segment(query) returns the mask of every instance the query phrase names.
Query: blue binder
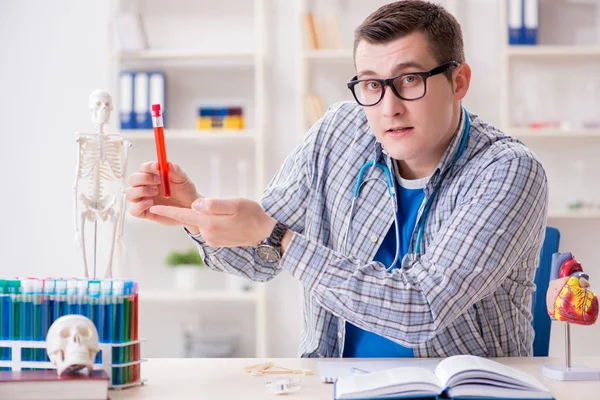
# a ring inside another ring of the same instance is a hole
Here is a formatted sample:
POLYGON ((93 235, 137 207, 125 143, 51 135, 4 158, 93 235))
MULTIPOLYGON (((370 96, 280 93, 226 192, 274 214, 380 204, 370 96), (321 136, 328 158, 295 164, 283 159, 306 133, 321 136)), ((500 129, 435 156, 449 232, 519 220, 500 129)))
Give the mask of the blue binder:
POLYGON ((524 4, 523 9, 523 31, 524 35, 523 44, 530 45, 536 45, 538 42, 539 16, 539 0, 523 0, 524 4))
POLYGON ((508 0, 507 20, 508 24, 509 45, 518 45, 523 44, 523 0, 508 0))
POLYGON ((119 79, 119 92, 120 100, 118 104, 119 108, 120 126, 121 130, 135 129, 135 116, 133 111, 134 75, 132 72, 121 72, 119 79))
POLYGON ((152 122, 150 110, 149 81, 149 75, 145 72, 136 72, 134 78, 134 102, 135 124, 137 129, 152 129, 152 122))

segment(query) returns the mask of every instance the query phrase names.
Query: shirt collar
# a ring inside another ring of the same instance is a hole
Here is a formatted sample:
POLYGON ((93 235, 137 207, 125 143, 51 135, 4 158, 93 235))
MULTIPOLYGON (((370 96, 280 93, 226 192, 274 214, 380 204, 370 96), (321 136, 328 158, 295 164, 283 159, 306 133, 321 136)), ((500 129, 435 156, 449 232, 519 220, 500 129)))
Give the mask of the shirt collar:
POLYGON ((438 181, 441 175, 445 173, 447 169, 451 168, 456 154, 459 150, 462 139, 465 134, 465 123, 466 125, 465 117, 469 118, 468 112, 461 109, 460 118, 457 130, 455 132, 447 148, 435 169, 432 173, 429 183, 435 185, 438 181))

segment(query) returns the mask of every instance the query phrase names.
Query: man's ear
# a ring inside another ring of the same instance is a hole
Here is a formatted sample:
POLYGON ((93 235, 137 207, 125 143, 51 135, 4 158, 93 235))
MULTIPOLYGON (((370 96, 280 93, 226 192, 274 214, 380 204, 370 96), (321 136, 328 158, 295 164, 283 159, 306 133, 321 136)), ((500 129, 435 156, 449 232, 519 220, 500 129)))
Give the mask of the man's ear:
POLYGON ((471 69, 469 65, 465 62, 455 69, 455 71, 453 75, 453 79, 452 83, 453 87, 453 92, 455 100, 462 100, 466 95, 468 91, 470 85, 471 75, 471 69))

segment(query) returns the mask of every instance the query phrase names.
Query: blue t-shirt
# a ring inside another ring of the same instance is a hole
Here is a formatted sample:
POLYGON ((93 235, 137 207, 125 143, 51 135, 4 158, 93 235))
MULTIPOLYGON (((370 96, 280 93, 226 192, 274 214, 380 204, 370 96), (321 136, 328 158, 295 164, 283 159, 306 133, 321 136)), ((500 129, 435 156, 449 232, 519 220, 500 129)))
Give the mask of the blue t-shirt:
MULTIPOLYGON (((372 332, 366 331, 346 321, 346 332, 343 357, 358 357, 373 358, 384 357, 388 358, 407 357, 414 357, 414 352, 412 348, 407 348, 372 332)), ((416 222, 418 211, 425 196, 423 188, 428 178, 422 180, 414 181, 409 185, 403 179, 399 185, 398 202, 400 242, 399 260, 394 268, 398 267, 404 255, 408 252, 411 238, 416 222), (409 188, 415 186, 419 188, 409 188)), ((386 266, 390 266, 394 259, 396 251, 396 238, 394 225, 392 225, 379 249, 374 257, 374 261, 378 261, 386 266)))

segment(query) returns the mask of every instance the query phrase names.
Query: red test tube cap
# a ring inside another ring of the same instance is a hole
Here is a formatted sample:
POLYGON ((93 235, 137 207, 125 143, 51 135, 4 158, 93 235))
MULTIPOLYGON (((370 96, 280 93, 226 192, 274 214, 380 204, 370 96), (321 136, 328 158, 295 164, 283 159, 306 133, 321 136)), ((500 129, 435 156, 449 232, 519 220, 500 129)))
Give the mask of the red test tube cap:
POLYGON ((160 116, 161 107, 160 104, 153 104, 151 107, 152 112, 153 116, 157 117, 160 116))

